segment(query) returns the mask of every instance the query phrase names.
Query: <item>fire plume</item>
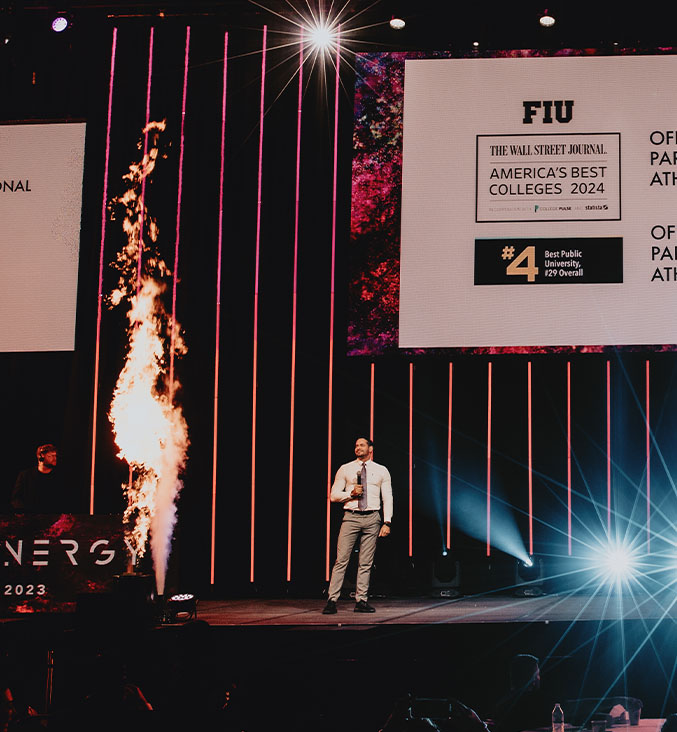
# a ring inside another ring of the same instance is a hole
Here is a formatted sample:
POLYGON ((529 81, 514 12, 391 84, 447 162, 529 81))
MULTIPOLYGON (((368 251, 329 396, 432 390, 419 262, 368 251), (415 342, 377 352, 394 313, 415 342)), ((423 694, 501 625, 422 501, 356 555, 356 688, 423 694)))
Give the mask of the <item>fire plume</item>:
POLYGON ((144 182, 153 171, 160 156, 159 137, 165 126, 163 122, 150 124, 143 132, 149 136, 150 146, 140 163, 133 163, 123 178, 128 186, 126 192, 112 202, 113 219, 120 210, 124 217, 122 226, 127 238, 114 263, 120 274, 118 285, 110 297, 111 306, 127 303, 128 345, 124 365, 118 378, 109 412, 119 456, 130 465, 130 482, 122 485, 127 501, 124 518, 127 536, 139 558, 143 557, 150 542, 158 594, 163 594, 173 529, 176 522, 176 500, 182 487, 180 476, 184 468, 189 444, 187 425, 180 406, 174 402, 180 384, 174 375, 170 380, 167 367, 172 342, 175 355, 183 355, 186 350, 179 325, 165 309, 163 301, 167 278, 172 274, 155 249, 158 233, 156 222, 148 217, 143 198, 144 182))

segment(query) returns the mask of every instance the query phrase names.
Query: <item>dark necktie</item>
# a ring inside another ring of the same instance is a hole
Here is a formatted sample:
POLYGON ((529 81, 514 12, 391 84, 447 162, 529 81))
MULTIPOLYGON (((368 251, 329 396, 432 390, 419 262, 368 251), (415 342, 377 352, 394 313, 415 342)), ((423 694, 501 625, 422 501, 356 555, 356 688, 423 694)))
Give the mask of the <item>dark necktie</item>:
POLYGON ((358 510, 366 510, 368 505, 367 494, 367 475, 366 464, 363 462, 360 475, 361 477, 362 493, 359 498, 358 503, 358 510))

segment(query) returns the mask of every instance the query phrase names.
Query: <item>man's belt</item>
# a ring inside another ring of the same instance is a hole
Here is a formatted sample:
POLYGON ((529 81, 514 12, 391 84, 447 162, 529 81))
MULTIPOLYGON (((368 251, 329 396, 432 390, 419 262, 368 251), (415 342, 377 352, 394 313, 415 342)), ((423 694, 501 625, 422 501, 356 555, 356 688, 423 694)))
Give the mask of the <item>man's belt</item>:
POLYGON ((349 513, 362 515, 366 515, 376 513, 380 512, 379 511, 378 509, 370 510, 362 510, 344 509, 345 513, 349 513))

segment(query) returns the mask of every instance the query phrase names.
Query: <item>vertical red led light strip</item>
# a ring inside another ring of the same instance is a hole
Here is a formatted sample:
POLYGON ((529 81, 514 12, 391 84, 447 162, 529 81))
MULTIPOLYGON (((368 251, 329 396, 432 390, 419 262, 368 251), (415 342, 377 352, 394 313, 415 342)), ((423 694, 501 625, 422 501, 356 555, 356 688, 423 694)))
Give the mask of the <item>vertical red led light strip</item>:
POLYGON ((572 555, 572 459, 571 428, 571 363, 567 361, 567 516, 568 554, 572 555))
POLYGON ((607 421, 606 432, 607 454, 607 530, 609 538, 611 534, 611 408, 610 385, 610 361, 607 360, 606 365, 606 417, 607 421))
POLYGON ((409 493, 408 498, 408 509, 409 513, 408 520, 408 532, 409 536, 408 543, 409 558, 413 556, 413 363, 409 362, 409 402, 408 431, 408 452, 409 456, 408 465, 408 489, 409 493))
POLYGON ((375 365, 373 361, 370 365, 370 438, 373 442, 374 436, 374 416, 375 394, 375 365))
POLYGON ((453 373, 453 363, 449 362, 449 368, 448 391, 448 423, 447 446, 447 483, 446 488, 447 492, 446 499, 446 548, 451 549, 450 535, 451 529, 451 454, 452 432, 452 395, 453 373))
POLYGON ((528 383, 527 387, 528 395, 528 510, 529 532, 529 555, 533 557, 533 474, 532 451, 532 362, 528 361, 528 383))
POLYGON ((95 471, 96 441, 97 437, 98 397, 100 346, 102 311, 105 230, 107 221, 107 189, 110 154, 110 145, 113 95, 117 37, 117 27, 113 27, 109 81, 108 103, 103 184, 98 283, 97 308, 94 369, 93 406, 92 437, 90 479, 90 492, 89 511, 90 515, 94 515, 95 471))
MULTIPOLYGON (((150 109, 153 66, 154 27, 151 26, 149 36, 148 66, 147 77, 145 118, 143 156, 145 161, 148 152, 148 126, 150 122, 150 109)), ((146 179, 144 175, 141 185, 141 193, 140 197, 138 234, 139 240, 138 247, 137 270, 137 297, 140 289, 142 266, 145 201, 146 179)))
POLYGON ((488 362, 488 395, 487 418, 487 502, 486 531, 487 536, 486 541, 486 555, 490 557, 491 551, 491 423, 492 401, 492 362, 488 362))
POLYGON ((221 277, 223 234, 223 212, 224 190, 225 155, 226 92, 227 88, 227 70, 228 32, 224 36, 224 52, 221 118, 221 147, 219 189, 219 208, 217 244, 216 300, 215 325, 214 391, 213 424, 212 489, 211 514, 211 539, 210 582, 213 586, 215 582, 216 507, 216 499, 218 444, 218 416, 220 328, 221 293, 221 277))
POLYGON ((646 422, 646 474, 647 514, 646 526, 647 534, 647 553, 650 553, 650 541, 651 537, 650 526, 651 492, 650 448, 650 365, 649 360, 646 360, 646 400, 645 404, 646 422))
POLYGON ((252 423, 251 446, 251 506, 250 529, 250 582, 254 582, 254 571, 255 513, 256 457, 257 380, 258 326, 259 282, 260 244, 261 235, 262 183, 263 132, 265 91, 265 82, 267 39, 267 25, 263 25, 263 31, 260 99, 258 167, 256 230, 255 259, 254 299, 253 322, 253 365, 252 388, 252 423))
MULTIPOLYGON (((179 166, 178 171, 177 204, 175 238, 175 249, 174 264, 172 276, 172 324, 176 323, 176 307, 178 276, 179 258, 182 191, 182 186, 185 140, 185 125, 187 88, 190 42, 190 26, 187 26, 185 43, 181 117, 180 134, 179 166)), ((173 400, 174 392, 175 328, 172 327, 171 332, 169 378, 170 389, 169 396, 173 400)))
POLYGON ((290 437, 288 487, 288 521, 287 544, 287 581, 291 581, 292 523, 293 490, 294 438, 295 406, 296 343, 297 319, 297 291, 300 193, 300 169, 303 75, 304 49, 303 29, 301 29, 301 36, 299 44, 299 56, 297 114, 296 149, 295 213, 294 232, 293 296, 292 301, 291 375, 290 394, 290 437))
POLYGON ((326 517, 325 575, 327 582, 329 579, 330 565, 330 502, 331 480, 332 441, 333 399, 334 331, 335 284, 336 242, 337 186, 337 177, 338 159, 337 155, 338 143, 338 121, 340 78, 340 25, 336 35, 335 86, 334 142, 333 157, 332 225, 331 242, 331 268, 330 291, 329 356, 328 373, 328 433, 327 478, 326 517))

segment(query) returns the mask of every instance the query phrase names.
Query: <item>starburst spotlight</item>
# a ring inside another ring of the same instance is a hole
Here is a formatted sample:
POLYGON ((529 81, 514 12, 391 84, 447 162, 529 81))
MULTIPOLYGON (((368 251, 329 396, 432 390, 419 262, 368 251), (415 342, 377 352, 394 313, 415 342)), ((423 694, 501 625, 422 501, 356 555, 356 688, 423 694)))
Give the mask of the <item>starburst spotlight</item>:
POLYGON ((336 26, 330 23, 325 20, 321 20, 308 26, 304 34, 307 35, 311 48, 318 53, 326 52, 335 47, 337 36, 337 30, 336 26))
POLYGON ((635 578, 638 572, 638 560, 636 552, 630 546, 620 543, 616 543, 612 542, 601 551, 597 568, 601 576, 607 583, 619 585, 628 584, 635 578))

